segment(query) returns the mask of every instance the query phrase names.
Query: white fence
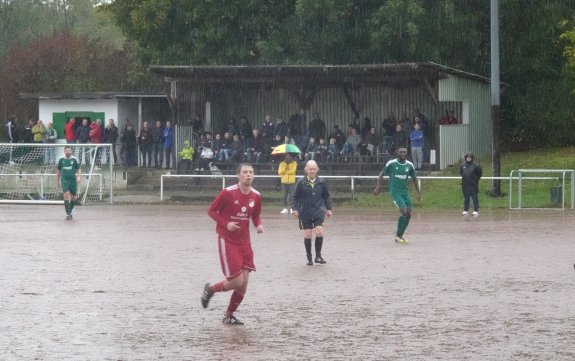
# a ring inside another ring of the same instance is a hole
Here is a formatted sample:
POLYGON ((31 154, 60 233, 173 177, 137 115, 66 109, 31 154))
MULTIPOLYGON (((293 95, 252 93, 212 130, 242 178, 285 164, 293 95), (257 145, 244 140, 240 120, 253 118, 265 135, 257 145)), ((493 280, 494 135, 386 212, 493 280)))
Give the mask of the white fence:
MULTIPOLYGON (((221 182, 221 189, 226 188, 226 179, 232 179, 233 183, 237 180, 237 175, 210 174, 196 175, 180 175, 162 174, 160 182, 160 200, 164 201, 164 179, 167 178, 204 178, 213 179, 221 182)), ((322 175, 321 177, 328 180, 331 179, 349 180, 351 196, 354 200, 356 189, 356 180, 365 180, 369 179, 375 182, 379 176, 336 176, 322 175)), ((510 177, 482 177, 482 180, 492 180, 496 179, 509 181, 509 209, 521 209, 521 207, 516 208, 512 207, 513 191, 513 181, 519 180, 512 175, 517 171, 512 171, 510 177)), ((451 180, 460 181, 462 177, 456 176, 421 176, 417 178, 420 189, 422 180, 451 180)), ((571 205, 570 209, 574 209, 575 185, 575 180, 573 176, 574 171, 571 171, 571 205)), ((521 180, 554 180, 558 181, 559 177, 552 177, 548 176, 536 177, 522 177, 521 180)), ((267 178, 278 179, 277 175, 258 175, 257 178, 267 178)), ((562 192, 564 201, 565 197, 565 175, 563 175, 562 192)), ((564 202, 561 209, 565 209, 564 202)))

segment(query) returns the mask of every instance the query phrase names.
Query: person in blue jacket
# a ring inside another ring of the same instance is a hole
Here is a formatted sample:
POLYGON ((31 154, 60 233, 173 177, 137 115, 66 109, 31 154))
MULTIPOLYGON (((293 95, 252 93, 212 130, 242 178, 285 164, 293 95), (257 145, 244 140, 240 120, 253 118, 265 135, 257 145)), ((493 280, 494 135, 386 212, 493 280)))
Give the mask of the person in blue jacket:
POLYGON ((174 134, 173 129, 170 121, 167 121, 165 126, 163 130, 163 145, 165 154, 166 164, 166 169, 170 169, 171 167, 172 154, 173 152, 174 134))

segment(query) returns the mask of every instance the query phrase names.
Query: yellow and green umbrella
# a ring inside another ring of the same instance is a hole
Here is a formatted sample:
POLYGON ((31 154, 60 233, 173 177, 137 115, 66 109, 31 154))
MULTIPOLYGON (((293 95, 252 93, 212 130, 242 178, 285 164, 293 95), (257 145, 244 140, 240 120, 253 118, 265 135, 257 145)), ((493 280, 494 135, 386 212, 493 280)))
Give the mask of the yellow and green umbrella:
POLYGON ((271 155, 280 155, 288 153, 293 154, 301 154, 301 153, 300 149, 296 146, 292 144, 286 143, 288 144, 282 144, 275 147, 272 151, 271 155))

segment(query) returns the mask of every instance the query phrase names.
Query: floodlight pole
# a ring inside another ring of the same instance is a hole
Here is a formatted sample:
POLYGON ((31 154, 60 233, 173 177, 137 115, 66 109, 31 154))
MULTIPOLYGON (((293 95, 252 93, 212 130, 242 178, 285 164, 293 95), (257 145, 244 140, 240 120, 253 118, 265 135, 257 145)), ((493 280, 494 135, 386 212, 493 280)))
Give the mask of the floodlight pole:
POLYGON ((499 0, 491 0, 490 4, 491 22, 490 32, 491 42, 491 110, 492 132, 492 162, 493 178, 492 183, 491 196, 496 197, 501 196, 501 181, 499 178, 501 173, 500 154, 501 150, 500 131, 501 126, 500 111, 500 73, 499 34, 499 0))

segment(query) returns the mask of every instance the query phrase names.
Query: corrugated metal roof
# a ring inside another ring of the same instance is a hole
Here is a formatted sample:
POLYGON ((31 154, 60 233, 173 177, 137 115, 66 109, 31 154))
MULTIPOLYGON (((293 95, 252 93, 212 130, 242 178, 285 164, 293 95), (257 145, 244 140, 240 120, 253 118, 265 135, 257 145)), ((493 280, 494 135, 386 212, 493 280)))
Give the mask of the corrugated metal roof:
POLYGON ((422 63, 367 64, 356 65, 224 65, 212 66, 200 65, 178 66, 150 66, 149 70, 154 73, 180 81, 186 81, 200 83, 232 83, 241 82, 264 83, 317 83, 323 86, 332 83, 356 83, 381 84, 403 86, 411 86, 420 82, 424 78, 428 80, 444 79, 450 74, 483 82, 489 82, 488 78, 430 62, 422 63))
POLYGON ((20 93, 19 96, 23 99, 104 99, 127 98, 167 98, 167 94, 156 94, 132 92, 76 92, 72 93, 20 93))

